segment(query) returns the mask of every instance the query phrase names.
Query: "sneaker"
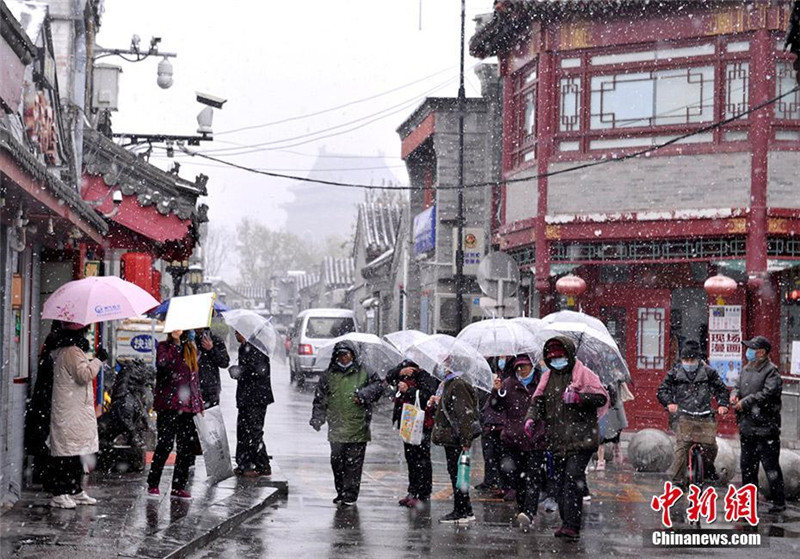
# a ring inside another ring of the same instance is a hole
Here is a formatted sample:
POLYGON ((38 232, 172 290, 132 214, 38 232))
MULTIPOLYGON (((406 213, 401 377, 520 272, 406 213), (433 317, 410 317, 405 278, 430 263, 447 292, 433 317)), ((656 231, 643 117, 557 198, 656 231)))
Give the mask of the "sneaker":
POLYGON ((76 509, 76 504, 74 500, 68 495, 65 494, 52 497, 50 501, 49 506, 54 508, 71 509, 76 509))
POLYGON ((409 501, 413 499, 413 495, 409 494, 407 496, 399 500, 398 503, 401 506, 405 507, 409 507, 409 501))
POLYGON ((533 522, 532 515, 524 512, 517 513, 516 519, 517 523, 520 528, 525 529, 530 528, 533 522))
POLYGON ((458 513, 454 511, 450 513, 439 519, 439 523, 446 524, 466 524, 475 521, 475 516, 471 513, 458 513))
POLYGON ((270 467, 269 465, 264 468, 256 471, 259 476, 271 476, 272 474, 271 465, 270 467))
POLYGON ((357 504, 356 500, 348 500, 342 499, 340 502, 341 505, 347 507, 351 507, 356 505, 357 504))
POLYGON ((550 513, 554 512, 558 510, 558 505, 555 500, 555 499, 551 497, 547 497, 544 501, 543 505, 546 512, 550 513))
POLYGON ((787 506, 783 505, 774 505, 774 504, 769 507, 768 511, 768 514, 777 514, 785 512, 787 506))
POLYGON ((161 494, 160 493, 160 489, 157 487, 149 487, 147 490, 147 497, 150 498, 160 498, 161 494))
POLYGON ((343 497, 339 495, 338 495, 332 500, 333 504, 338 504, 343 501, 343 497))
POLYGON ((583 497, 583 501, 586 502, 590 502, 592 498, 591 495, 586 495, 584 496, 583 497))
POLYGON ((96 505, 98 500, 90 496, 84 491, 82 492, 76 495, 71 496, 71 497, 75 504, 80 505, 96 505))
POLYGON ((497 487, 493 485, 483 482, 475 486, 476 491, 486 492, 491 491, 497 489, 497 487))
POLYGON ((504 492, 502 499, 505 501, 511 502, 516 500, 516 491, 512 489, 510 489, 504 492))
POLYGON ((234 475, 239 476, 240 476, 244 475, 245 471, 238 467, 237 467, 233 469, 233 471, 234 475))
POLYGON ((184 500, 191 500, 192 498, 191 493, 183 489, 172 489, 171 493, 171 497, 184 500))
POLYGON ((569 541, 577 541, 580 537, 579 531, 566 527, 560 527, 555 533, 555 537, 559 538, 563 538, 569 541))
POLYGON ((260 475, 258 471, 253 469, 254 470, 248 470, 243 472, 241 475, 246 478, 252 478, 259 477, 259 474, 260 475))
POLYGON ((408 499, 405 506, 410 509, 414 509, 419 507, 420 505, 421 507, 422 502, 421 500, 414 497, 413 497, 409 499, 408 499))

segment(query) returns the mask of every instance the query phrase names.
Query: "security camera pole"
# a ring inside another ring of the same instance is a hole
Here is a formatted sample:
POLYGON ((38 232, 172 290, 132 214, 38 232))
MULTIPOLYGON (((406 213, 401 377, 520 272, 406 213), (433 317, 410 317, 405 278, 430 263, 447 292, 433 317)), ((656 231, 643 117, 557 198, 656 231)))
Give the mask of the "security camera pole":
POLYGON ((465 53, 465 0, 461 0, 460 63, 460 78, 457 102, 458 122, 458 133, 457 200, 457 221, 456 270, 455 282, 456 294, 456 329, 459 333, 464 327, 463 305, 464 295, 464 249, 463 244, 464 206, 464 117, 466 100, 465 95, 464 57, 465 53))

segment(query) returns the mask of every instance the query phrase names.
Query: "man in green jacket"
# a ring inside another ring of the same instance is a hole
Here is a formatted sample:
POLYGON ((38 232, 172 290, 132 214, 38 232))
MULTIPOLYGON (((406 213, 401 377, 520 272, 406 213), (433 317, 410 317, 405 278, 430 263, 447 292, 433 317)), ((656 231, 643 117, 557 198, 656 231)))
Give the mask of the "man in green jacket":
POLYGON ((384 389, 378 374, 368 372, 359 362, 356 345, 348 340, 335 344, 330 366, 320 377, 315 393, 310 424, 318 432, 324 423, 328 422, 328 438, 331 448, 331 463, 337 495, 333 502, 345 506, 354 506, 358 498, 367 443, 371 439, 369 427, 372 413, 372 404, 379 399, 384 389))

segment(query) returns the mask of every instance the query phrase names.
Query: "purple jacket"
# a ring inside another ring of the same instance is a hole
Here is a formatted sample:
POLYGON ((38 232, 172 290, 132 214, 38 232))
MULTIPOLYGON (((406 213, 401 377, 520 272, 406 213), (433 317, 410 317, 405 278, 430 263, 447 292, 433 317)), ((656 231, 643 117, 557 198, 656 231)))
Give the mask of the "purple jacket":
POLYGON ((493 413, 499 420, 501 424, 501 441, 511 449, 526 452, 534 450, 545 450, 544 423, 534 426, 534 436, 533 440, 526 435, 524 431, 525 420, 532 401, 534 392, 537 385, 536 378, 526 387, 514 375, 504 380, 499 391, 493 390, 490 400, 493 413))
POLYGON ((154 392, 154 411, 174 410, 189 413, 201 413, 204 408, 200 390, 199 373, 191 371, 183 358, 181 346, 169 340, 160 342, 157 347, 157 367, 156 384, 154 392))

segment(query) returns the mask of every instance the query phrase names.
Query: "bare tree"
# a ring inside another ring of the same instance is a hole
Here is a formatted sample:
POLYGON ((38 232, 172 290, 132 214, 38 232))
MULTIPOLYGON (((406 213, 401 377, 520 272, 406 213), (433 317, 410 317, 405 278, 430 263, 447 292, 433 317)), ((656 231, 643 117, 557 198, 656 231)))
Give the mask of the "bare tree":
POLYGON ((206 276, 219 276, 226 266, 231 263, 231 254, 235 246, 235 238, 232 232, 228 228, 222 227, 209 227, 202 245, 203 265, 206 276))
POLYGON ((279 275, 291 270, 311 270, 317 267, 320 261, 317 249, 313 244, 309 244, 293 233, 273 230, 260 223, 245 218, 237 227, 236 240, 236 248, 239 258, 239 271, 241 280, 245 283, 266 283, 274 275, 279 275))

